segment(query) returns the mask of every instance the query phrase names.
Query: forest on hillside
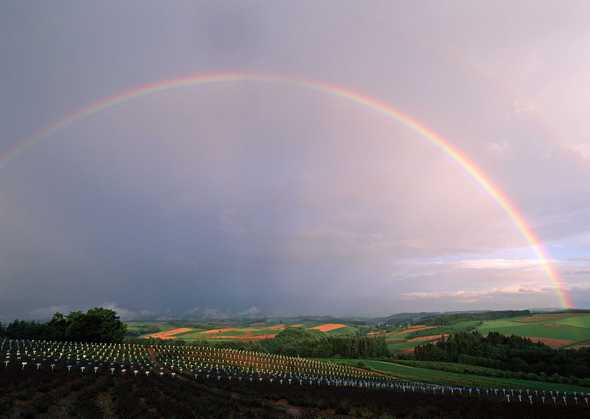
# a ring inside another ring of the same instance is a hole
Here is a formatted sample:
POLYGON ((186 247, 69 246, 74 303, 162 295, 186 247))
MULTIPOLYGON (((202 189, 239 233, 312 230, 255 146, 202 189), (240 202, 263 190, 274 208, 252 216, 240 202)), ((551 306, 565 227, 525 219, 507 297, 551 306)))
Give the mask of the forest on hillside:
POLYGON ((453 362, 526 373, 535 374, 542 378, 546 376, 557 375, 563 377, 569 377, 586 378, 590 377, 590 348, 572 349, 553 349, 541 343, 534 342, 527 338, 515 336, 505 336, 496 332, 491 332, 486 336, 476 332, 460 332, 451 335, 435 343, 430 343, 419 346, 415 349, 415 359, 423 361, 434 361, 453 362))

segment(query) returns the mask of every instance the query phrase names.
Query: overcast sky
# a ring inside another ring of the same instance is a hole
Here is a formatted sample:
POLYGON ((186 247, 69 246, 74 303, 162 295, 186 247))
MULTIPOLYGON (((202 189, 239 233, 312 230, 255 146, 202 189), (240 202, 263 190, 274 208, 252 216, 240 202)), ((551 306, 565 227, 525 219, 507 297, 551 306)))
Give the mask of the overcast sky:
MULTIPOLYGON (((0 171, 0 318, 42 317, 53 311, 104 305, 117 308, 127 319, 157 313, 378 315, 406 311, 560 307, 558 293, 523 236, 500 206, 456 163, 414 131, 359 104, 287 84, 233 82, 172 90, 133 100, 73 124, 4 162, 0 171)), ((23 138, 74 110, 132 87, 196 73, 239 71, 297 76, 342 85, 390 104, 442 135, 471 158, 509 196, 544 243, 577 307, 590 307, 590 4, 586 1, 218 1, 7 1, 0 2, 0 153, 14 147, 23 138)))

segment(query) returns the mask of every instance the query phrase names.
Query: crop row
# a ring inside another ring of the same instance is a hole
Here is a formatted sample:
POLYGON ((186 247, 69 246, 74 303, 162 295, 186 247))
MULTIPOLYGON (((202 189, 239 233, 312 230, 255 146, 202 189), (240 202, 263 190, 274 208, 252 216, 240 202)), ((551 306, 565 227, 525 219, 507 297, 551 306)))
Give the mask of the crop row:
POLYGON ((186 382, 246 385, 276 385, 284 387, 314 387, 355 388, 392 391, 399 393, 420 393, 440 396, 500 400, 508 403, 564 405, 576 405, 589 407, 590 397, 587 393, 531 390, 511 390, 503 388, 487 388, 451 386, 402 381, 384 374, 350 366, 311 359, 212 347, 184 346, 159 346, 124 344, 105 344, 20 340, 2 340, 0 344, 1 371, 23 372, 23 379, 9 392, 16 395, 21 387, 25 389, 31 376, 25 373, 36 371, 51 375, 88 377, 109 376, 123 376, 133 380, 149 379, 158 386, 160 380, 176 379, 186 382))

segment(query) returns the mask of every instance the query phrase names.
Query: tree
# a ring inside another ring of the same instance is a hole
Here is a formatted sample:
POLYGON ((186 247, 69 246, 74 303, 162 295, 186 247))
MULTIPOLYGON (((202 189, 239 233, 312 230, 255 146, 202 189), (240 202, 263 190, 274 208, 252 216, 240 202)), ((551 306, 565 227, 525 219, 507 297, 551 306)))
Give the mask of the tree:
POLYGON ((101 342, 122 342, 126 332, 126 325, 120 320, 115 311, 103 308, 93 308, 84 313, 78 311, 70 313, 67 317, 67 327, 65 335, 66 339, 76 341, 101 342))
POLYGON ((0 323, 0 337, 4 336, 13 339, 41 339, 61 341, 65 340, 95 342, 122 342, 126 332, 126 326, 113 310, 102 308, 93 308, 85 313, 78 311, 72 312, 66 316, 59 312, 55 313, 51 320, 45 324, 33 321, 15 320, 4 328, 0 323))
POLYGON ((47 333, 47 338, 51 340, 64 340, 66 336, 66 332, 68 324, 67 318, 60 312, 56 312, 51 319, 47 325, 48 330, 47 333))
POLYGON ((544 374, 553 381, 560 377, 569 377, 586 378, 590 373, 590 349, 586 348, 576 349, 553 349, 541 343, 533 342, 527 338, 516 336, 505 336, 495 332, 490 332, 486 337, 477 332, 458 332, 439 342, 418 346, 415 350, 415 356, 417 360, 430 361, 441 361, 456 362, 500 369, 509 371, 513 374, 518 372, 525 375, 529 373, 544 374))

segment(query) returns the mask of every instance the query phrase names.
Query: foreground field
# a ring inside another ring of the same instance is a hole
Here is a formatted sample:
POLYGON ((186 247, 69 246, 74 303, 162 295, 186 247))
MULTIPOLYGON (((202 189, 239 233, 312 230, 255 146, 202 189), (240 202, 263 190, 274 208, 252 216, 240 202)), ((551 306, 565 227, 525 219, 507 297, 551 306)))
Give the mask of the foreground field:
MULTIPOLYGON (((590 396, 574 386, 552 386, 550 392, 542 389, 503 390, 481 385, 481 381, 465 379, 460 383, 446 373, 448 385, 423 384, 436 375, 423 369, 376 361, 364 361, 370 369, 357 367, 358 360, 342 360, 337 363, 318 360, 204 346, 105 344, 14 340, 1 340, 0 349, 0 417, 81 418, 216 418, 319 418, 393 417, 400 418, 432 417, 445 418, 470 417, 489 418, 580 418, 590 414, 590 396), (413 378, 422 374, 421 383, 413 378)), ((512 382, 512 388, 522 388, 540 383, 512 382)))
POLYGON ((287 386, 265 382, 243 383, 235 381, 210 381, 189 380, 170 376, 86 375, 26 370, 21 372, 20 368, 3 369, 0 365, 0 418, 38 418, 42 419, 71 418, 101 419, 136 418, 146 419, 167 418, 299 418, 303 419, 332 418, 346 419, 359 418, 475 418, 487 419, 510 418, 559 418, 570 419, 586 417, 590 410, 582 399, 569 405, 510 403, 462 395, 442 395, 408 391, 404 392, 345 388, 287 386))
MULTIPOLYGON (((397 363, 374 360, 342 359, 332 361, 343 364, 353 366, 363 366, 373 371, 390 375, 399 379, 449 385, 488 388, 500 388, 542 390, 547 391, 590 392, 589 388, 574 385, 550 383, 528 380, 515 379, 496 377, 491 377, 464 372, 467 367, 461 368, 460 364, 448 364, 450 369, 453 365, 458 372, 444 371, 426 367, 427 363, 424 363, 425 367, 417 367, 397 363)), ((483 370, 483 367, 471 367, 471 371, 483 370)))

